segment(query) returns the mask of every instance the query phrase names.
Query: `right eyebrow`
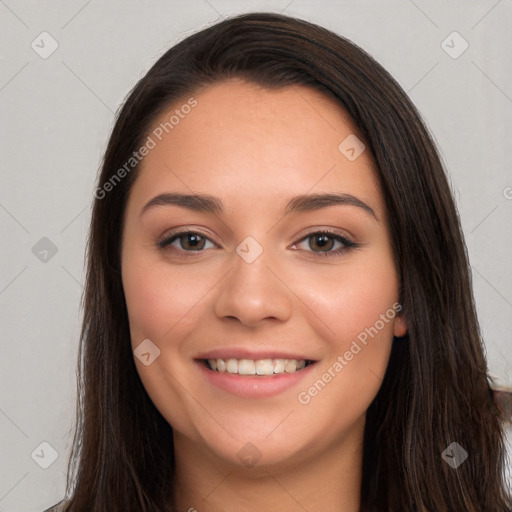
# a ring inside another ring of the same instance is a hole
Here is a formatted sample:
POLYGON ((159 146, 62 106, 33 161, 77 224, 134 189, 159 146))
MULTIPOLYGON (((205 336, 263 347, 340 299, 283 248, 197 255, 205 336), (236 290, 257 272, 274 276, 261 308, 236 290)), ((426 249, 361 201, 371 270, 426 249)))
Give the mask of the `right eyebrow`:
POLYGON ((175 205, 199 212, 203 212, 219 214, 223 211, 222 203, 219 199, 207 194, 193 194, 171 193, 165 193, 157 196, 150 200, 142 209, 140 215, 152 207, 166 205, 175 205))

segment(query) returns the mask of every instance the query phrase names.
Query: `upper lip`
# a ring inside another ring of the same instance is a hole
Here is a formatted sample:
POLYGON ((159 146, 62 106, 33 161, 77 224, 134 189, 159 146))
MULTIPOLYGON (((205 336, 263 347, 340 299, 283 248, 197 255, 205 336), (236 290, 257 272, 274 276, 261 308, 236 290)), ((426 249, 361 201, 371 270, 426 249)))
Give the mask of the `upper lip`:
POLYGON ((296 352, 288 352, 281 350, 276 350, 271 348, 265 349, 260 347, 257 349, 249 349, 246 347, 223 347, 202 352, 195 357, 195 359, 249 359, 253 360, 268 359, 290 359, 311 361, 315 361, 315 359, 296 352))

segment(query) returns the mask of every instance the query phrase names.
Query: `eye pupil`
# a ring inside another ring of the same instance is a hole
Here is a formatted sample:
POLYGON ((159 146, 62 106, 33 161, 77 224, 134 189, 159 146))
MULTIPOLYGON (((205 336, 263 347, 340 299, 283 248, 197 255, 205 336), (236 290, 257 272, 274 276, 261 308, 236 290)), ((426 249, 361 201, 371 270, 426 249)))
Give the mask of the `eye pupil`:
POLYGON ((205 239, 201 240, 203 237, 199 235, 195 234, 187 234, 181 237, 182 244, 183 247, 186 247, 188 243, 189 244, 189 248, 197 249, 199 245, 200 247, 198 248, 202 248, 200 245, 202 240, 203 244, 204 244, 204 240, 205 239), (184 239, 186 243, 183 243, 184 239))
MULTIPOLYGON (((318 241, 319 240, 323 240, 318 243, 317 241, 316 245, 321 249, 325 249, 327 245, 327 250, 331 249, 332 244, 334 243, 333 238, 329 236, 324 234, 318 234, 320 235, 315 235, 311 237, 313 239, 318 241)), ((311 244, 310 245, 311 248, 314 249, 311 244)))

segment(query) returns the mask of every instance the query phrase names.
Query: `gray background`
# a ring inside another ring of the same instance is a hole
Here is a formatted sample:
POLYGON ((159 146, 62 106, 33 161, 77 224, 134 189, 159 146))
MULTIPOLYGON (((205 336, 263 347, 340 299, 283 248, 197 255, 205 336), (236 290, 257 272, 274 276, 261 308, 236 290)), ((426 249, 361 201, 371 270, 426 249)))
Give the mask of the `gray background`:
POLYGON ((273 11, 301 17, 343 34, 367 50, 390 71, 419 107, 436 139, 450 175, 463 224, 474 277, 474 290, 492 374, 512 384, 512 271, 512 177, 509 166, 512 161, 512 78, 511 67, 512 0, 466 1, 316 1, 310 0, 256 1, 199 0, 173 1, 55 1, 51 2, 0 0, 1 77, 0 82, 1 133, 0 222, 3 243, 0 258, 0 303, 2 334, 0 417, 1 466, 0 471, 0 511, 39 511, 63 497, 66 462, 70 446, 76 396, 75 373, 83 273, 83 255, 97 169, 113 123, 114 113, 128 91, 166 49, 184 37, 228 15, 255 10, 273 11), (52 449, 39 443, 48 442, 59 455, 46 470, 40 466, 52 462, 52 449), (54 53, 42 59, 51 50, 52 40, 41 32, 48 32, 59 46, 54 53))

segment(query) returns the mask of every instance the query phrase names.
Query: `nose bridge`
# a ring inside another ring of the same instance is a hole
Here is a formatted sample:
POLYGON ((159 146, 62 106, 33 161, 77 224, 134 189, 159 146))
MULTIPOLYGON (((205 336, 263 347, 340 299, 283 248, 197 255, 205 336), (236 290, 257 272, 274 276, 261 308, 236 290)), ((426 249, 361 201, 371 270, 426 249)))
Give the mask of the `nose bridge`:
POLYGON ((247 236, 237 247, 232 256, 232 268, 221 285, 221 290, 217 298, 215 305, 216 314, 220 317, 228 316, 238 318, 242 323, 254 324, 266 318, 277 318, 284 321, 290 315, 292 306, 290 292, 275 274, 279 273, 277 261, 271 248, 262 246, 253 236, 247 236))

